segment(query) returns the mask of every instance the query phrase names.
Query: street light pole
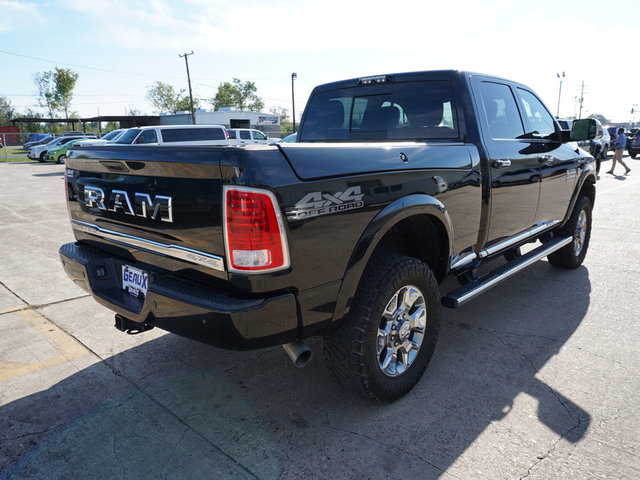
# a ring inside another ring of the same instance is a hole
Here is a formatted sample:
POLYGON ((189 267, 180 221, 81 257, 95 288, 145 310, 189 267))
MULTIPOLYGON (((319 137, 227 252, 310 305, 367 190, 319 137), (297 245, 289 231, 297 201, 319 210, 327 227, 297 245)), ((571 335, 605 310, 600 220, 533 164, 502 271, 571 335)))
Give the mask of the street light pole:
POLYGON ((179 57, 183 57, 185 58, 185 62, 188 79, 189 93, 190 99, 190 103, 192 119, 192 124, 194 125, 196 124, 196 120, 194 107, 192 94, 192 90, 188 63, 188 56, 194 54, 193 50, 189 53, 179 54, 179 57))
POLYGON ((557 77, 559 78, 559 91, 558 100, 557 113, 556 117, 558 120, 559 116, 560 104, 561 95, 562 83, 563 79, 565 76, 565 72, 563 71, 561 77, 560 73, 557 73, 557 77))
POLYGON ((296 131, 295 114, 295 106, 294 85, 294 81, 297 77, 297 75, 295 72, 291 74, 292 92, 292 108, 293 128, 293 133, 297 132, 296 131))

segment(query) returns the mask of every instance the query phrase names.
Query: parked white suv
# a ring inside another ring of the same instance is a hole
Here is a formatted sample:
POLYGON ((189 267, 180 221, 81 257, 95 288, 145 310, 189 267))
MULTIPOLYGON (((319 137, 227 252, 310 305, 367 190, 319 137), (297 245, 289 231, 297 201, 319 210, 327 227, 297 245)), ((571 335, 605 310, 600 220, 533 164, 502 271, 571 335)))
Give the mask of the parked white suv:
POLYGON ((228 131, 230 143, 232 145, 261 144, 273 144, 280 140, 279 138, 269 138, 261 131, 254 129, 229 129, 228 131))
POLYGON ((132 128, 127 130, 112 143, 117 144, 156 145, 229 145, 229 140, 227 132, 224 126, 220 125, 167 125, 163 126, 149 126, 132 128))

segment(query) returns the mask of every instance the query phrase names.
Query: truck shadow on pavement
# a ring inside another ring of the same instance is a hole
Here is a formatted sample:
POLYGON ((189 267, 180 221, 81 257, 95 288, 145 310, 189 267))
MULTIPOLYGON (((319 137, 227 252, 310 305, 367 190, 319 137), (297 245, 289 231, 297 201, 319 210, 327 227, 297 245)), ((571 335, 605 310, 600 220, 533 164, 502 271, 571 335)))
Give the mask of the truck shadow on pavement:
POLYGON ((458 311, 442 310, 441 336, 433 359, 423 379, 406 397, 388 406, 369 401, 339 389, 324 368, 319 339, 309 342, 316 356, 307 368, 297 371, 280 348, 249 352, 227 352, 168 334, 96 362, 46 389, 0 407, 0 478, 57 478, 302 478, 438 478, 463 455, 479 478, 519 478, 554 449, 561 438, 574 443, 583 438, 591 420, 589 413, 560 391, 567 374, 558 379, 554 372, 565 369, 553 361, 579 326, 588 311, 591 286, 586 267, 571 271, 555 270, 543 260, 458 311), (480 436, 490 435, 490 447, 474 445, 480 436))

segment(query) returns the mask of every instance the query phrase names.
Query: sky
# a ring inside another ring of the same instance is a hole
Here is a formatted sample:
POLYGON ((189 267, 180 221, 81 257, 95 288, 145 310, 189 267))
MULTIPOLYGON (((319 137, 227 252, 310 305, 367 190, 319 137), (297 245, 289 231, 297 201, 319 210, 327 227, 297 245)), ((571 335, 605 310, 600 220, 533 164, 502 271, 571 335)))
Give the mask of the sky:
POLYGON ((632 117, 631 108, 640 109, 640 63, 634 58, 640 32, 640 1, 624 0, 614 3, 586 0, 484 1, 294 0, 58 0, 54 1, 0 0, 0 94, 8 98, 19 114, 29 107, 44 114, 46 110, 38 106, 34 74, 63 66, 79 73, 71 109, 82 117, 125 114, 133 108, 143 114, 157 113, 145 97, 147 90, 156 80, 171 84, 177 89, 187 89, 185 62, 178 54, 194 51, 188 58, 194 96, 204 100, 204 108, 213 108, 206 101, 214 96, 219 84, 234 78, 255 83, 268 111, 274 106, 291 110, 291 74, 295 71, 295 117, 299 118, 308 97, 315 85, 350 78, 389 73, 441 69, 469 70, 513 79, 534 89, 555 116, 559 112, 561 118, 579 114, 579 100, 584 81, 582 117, 598 112, 614 122, 640 121, 640 111, 632 117), (565 73, 561 90, 557 74, 565 73))

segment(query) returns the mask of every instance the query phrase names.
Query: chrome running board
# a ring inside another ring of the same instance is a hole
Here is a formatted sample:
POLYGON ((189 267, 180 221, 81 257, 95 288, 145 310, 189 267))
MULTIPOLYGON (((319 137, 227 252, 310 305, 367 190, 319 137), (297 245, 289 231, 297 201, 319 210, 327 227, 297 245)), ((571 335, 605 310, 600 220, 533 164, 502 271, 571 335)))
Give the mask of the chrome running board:
POLYGON ((519 257, 505 264, 476 280, 463 285, 457 289, 444 296, 441 300, 442 305, 449 308, 457 308, 470 300, 493 287, 532 264, 574 241, 572 237, 554 239, 519 257))

